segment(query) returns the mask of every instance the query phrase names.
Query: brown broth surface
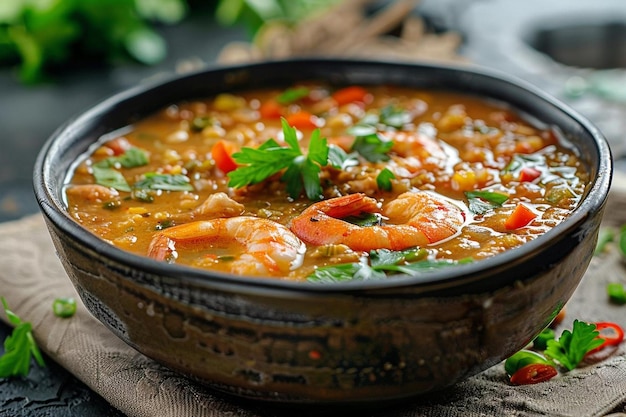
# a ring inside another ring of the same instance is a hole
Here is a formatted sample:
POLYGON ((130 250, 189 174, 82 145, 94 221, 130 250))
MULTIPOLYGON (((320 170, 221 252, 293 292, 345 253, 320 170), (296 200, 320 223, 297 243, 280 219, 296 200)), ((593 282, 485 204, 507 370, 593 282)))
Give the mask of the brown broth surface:
POLYGON ((385 278, 384 271, 419 273, 418 261, 424 269, 490 257, 534 239, 564 220, 580 201, 590 178, 574 152, 566 146, 555 128, 531 123, 501 104, 459 94, 387 86, 338 88, 314 83, 305 83, 285 89, 272 89, 224 94, 211 98, 174 104, 104 139, 78 161, 66 187, 67 208, 74 219, 96 235, 122 249, 164 261, 248 276, 266 276, 279 279, 325 281, 385 278), (281 117, 297 130, 298 143, 303 155, 292 164, 305 160, 315 129, 331 148, 350 162, 341 167, 307 161, 319 168, 315 176, 322 194, 308 199, 304 189, 294 199, 283 168, 257 183, 235 187, 229 185, 234 168, 247 167, 237 159, 243 148, 257 149, 271 137, 275 146, 287 147, 281 117), (426 204, 390 209, 401 195, 426 204), (339 210, 341 196, 353 196, 354 201, 339 210), (323 213, 303 210, 312 205, 330 210, 323 213), (378 210, 364 207, 374 199, 378 210), (392 267, 366 266, 381 262, 392 267), (357 218, 369 224, 354 224, 357 218))

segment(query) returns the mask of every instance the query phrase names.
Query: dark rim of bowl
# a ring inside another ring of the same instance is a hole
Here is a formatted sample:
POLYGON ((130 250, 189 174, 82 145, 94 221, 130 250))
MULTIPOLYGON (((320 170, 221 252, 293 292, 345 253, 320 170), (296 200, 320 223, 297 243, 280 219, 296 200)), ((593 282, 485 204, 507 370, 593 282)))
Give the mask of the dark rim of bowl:
POLYGON ((451 287, 487 278, 535 256, 581 226, 590 214, 602 209, 607 198, 612 176, 612 161, 610 149, 606 140, 600 132, 591 122, 567 105, 525 81, 489 69, 454 65, 442 65, 342 59, 301 59, 279 60, 233 66, 215 66, 180 76, 174 76, 159 82, 137 86, 114 95, 68 121, 54 132, 41 149, 36 161, 34 171, 34 190, 41 210, 55 226, 81 244, 93 251, 120 264, 156 275, 167 276, 201 286, 247 289, 256 291, 281 291, 313 294, 395 289, 420 286, 451 287), (267 66, 295 64, 337 65, 357 68, 361 66, 404 67, 434 71, 438 70, 458 72, 501 82, 525 91, 537 99, 554 108, 573 121, 586 133, 593 138, 598 155, 597 176, 593 179, 585 197, 579 205, 565 220, 543 235, 521 246, 486 259, 426 273, 417 277, 399 276, 377 281, 354 281, 323 284, 306 282, 296 282, 271 278, 256 278, 231 275, 174 264, 167 264, 127 252, 105 242, 81 226, 71 218, 59 196, 60 191, 51 189, 49 180, 52 170, 52 157, 62 149, 61 142, 72 135, 73 127, 113 110, 116 104, 180 80, 216 71, 252 70, 267 66))

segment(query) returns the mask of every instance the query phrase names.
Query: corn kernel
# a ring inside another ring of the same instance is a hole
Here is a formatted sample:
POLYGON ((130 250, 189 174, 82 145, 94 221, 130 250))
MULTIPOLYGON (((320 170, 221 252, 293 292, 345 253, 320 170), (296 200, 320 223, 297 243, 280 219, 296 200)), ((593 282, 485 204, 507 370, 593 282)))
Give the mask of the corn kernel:
POLYGON ((133 215, 137 214, 141 215, 146 213, 149 211, 144 207, 139 206, 135 207, 132 207, 128 208, 128 210, 129 214, 133 214, 133 215))
POLYGON ((246 105, 246 101, 244 98, 230 94, 224 93, 217 96, 214 101, 214 108, 219 111, 232 111, 243 107, 246 105))
POLYGON ((202 136, 205 138, 209 139, 218 138, 222 138, 226 135, 226 131, 220 126, 214 125, 206 127, 202 131, 202 136))
POLYGON ((181 156, 180 155, 177 151, 171 149, 167 149, 163 154, 163 161, 168 164, 171 164, 176 163, 181 160, 181 156))
POLYGON ((453 174, 451 182, 453 189, 457 191, 466 191, 474 189, 476 182, 476 174, 472 171, 458 171, 453 174))
POLYGON ((154 212, 153 218, 157 221, 161 221, 166 220, 170 217, 169 213, 165 212, 156 212, 155 214, 154 212))

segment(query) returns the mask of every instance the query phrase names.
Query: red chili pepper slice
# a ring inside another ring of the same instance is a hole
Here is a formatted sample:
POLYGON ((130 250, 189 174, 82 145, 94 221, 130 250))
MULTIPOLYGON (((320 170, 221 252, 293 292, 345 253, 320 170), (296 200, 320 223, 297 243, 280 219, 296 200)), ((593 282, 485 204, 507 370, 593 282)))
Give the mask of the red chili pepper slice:
POLYGON ((512 375, 510 379, 510 382, 515 385, 520 385, 533 384, 546 381, 557 375, 558 373, 555 367, 546 364, 534 363, 521 368, 512 375))
POLYGON ((618 324, 610 322, 595 322, 596 330, 600 332, 599 338, 603 340, 603 344, 595 348, 588 352, 587 352, 586 356, 590 355, 599 351, 609 346, 617 346, 623 341, 624 337, 624 331, 618 324))

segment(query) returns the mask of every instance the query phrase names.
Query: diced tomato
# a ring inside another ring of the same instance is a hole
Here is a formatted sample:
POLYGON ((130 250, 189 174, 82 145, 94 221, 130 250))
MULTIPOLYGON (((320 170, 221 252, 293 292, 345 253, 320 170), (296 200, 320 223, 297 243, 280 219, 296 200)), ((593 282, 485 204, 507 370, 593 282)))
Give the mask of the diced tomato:
POLYGON ((131 144, 127 139, 123 137, 119 137, 110 141, 110 142, 106 143, 106 146, 113 150, 114 156, 118 156, 124 153, 133 146, 131 144))
POLYGON ((538 215, 525 205, 521 203, 519 203, 509 217, 505 221, 504 225, 507 230, 512 230, 520 228, 525 226, 529 224, 538 215))
POLYGON ((332 95, 333 99, 336 101, 338 106, 358 101, 363 102, 365 98, 368 93, 364 88, 357 86, 351 86, 335 91, 332 95))
POLYGON ((238 147, 234 143, 222 140, 220 140, 212 147, 211 152, 213 158, 217 167, 224 173, 228 173, 236 169, 238 166, 232 157, 232 154, 238 151, 238 147))
POLYGON ((259 110, 261 117, 267 119, 277 119, 281 117, 283 110, 281 106, 277 101, 273 100, 268 100, 262 104, 259 110))
POLYGON ((615 323, 609 322, 595 322, 596 330, 600 332, 599 338, 603 340, 603 344, 588 352, 586 355, 591 355, 609 346, 616 346, 622 342, 624 338, 624 332, 622 328, 615 323))
POLYGON ((520 172, 520 176, 519 180, 522 182, 531 182, 533 181, 541 176, 541 171, 535 168, 529 167, 523 167, 520 172))
POLYGON ((517 371, 511 376, 510 380, 512 384, 518 385, 533 384, 549 380, 558 374, 556 368, 550 365, 537 363, 535 363, 523 367, 517 371))
POLYGON ((316 128, 317 126, 315 122, 315 116, 308 112, 304 111, 299 111, 301 112, 293 113, 286 117, 286 120, 289 125, 293 127, 301 130, 312 129, 316 128))

